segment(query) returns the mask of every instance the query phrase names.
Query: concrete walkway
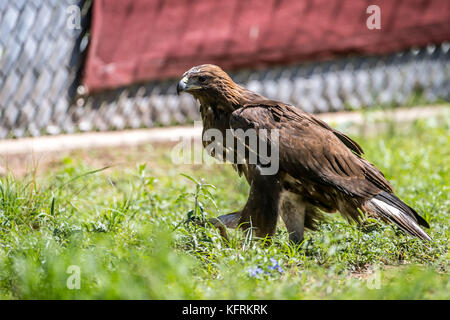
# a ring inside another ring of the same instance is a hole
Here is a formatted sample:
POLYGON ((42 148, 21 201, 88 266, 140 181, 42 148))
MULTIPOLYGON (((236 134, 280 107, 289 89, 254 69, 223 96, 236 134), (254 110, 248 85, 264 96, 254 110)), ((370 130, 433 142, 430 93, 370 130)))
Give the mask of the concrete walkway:
MULTIPOLYGON (((54 136, 46 136, 30 138, 0 140, 0 156, 15 155, 21 155, 31 153, 37 154, 42 153, 95 148, 106 148, 126 146, 134 146, 149 143, 159 143, 179 141, 181 137, 201 138, 201 126, 196 126, 192 125, 190 126, 129 130, 110 132, 102 132, 71 134, 54 136)), ((389 119, 395 122, 411 122, 418 118, 443 117, 450 117, 450 105, 440 105, 438 106, 417 107, 409 108, 398 108, 394 110, 370 112, 370 123, 382 122, 389 119)), ((337 127, 367 124, 367 116, 362 112, 356 111, 352 112, 323 113, 317 116, 332 126, 337 127)))

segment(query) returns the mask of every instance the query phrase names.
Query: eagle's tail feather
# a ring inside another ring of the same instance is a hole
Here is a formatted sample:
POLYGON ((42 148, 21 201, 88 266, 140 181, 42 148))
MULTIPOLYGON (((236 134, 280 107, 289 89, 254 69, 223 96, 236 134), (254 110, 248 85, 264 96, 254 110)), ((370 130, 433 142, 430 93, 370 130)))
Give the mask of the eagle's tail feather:
POLYGON ((431 240, 430 236, 419 226, 421 225, 428 228, 430 227, 427 222, 411 208, 394 195, 394 194, 383 191, 370 200, 366 202, 366 206, 369 210, 382 218, 395 224, 408 234, 415 236, 423 240, 431 240))

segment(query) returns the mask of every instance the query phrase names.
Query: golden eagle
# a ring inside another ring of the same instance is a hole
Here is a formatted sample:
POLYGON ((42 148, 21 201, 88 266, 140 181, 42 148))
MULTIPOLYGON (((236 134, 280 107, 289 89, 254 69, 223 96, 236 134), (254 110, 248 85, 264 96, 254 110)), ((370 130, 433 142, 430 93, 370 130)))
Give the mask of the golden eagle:
MULTIPOLYGON (((250 152, 257 152, 246 139, 239 141, 247 147, 244 162, 232 164, 240 175, 244 174, 250 186, 250 192, 248 200, 243 209, 211 220, 218 228, 222 224, 233 229, 241 224, 254 228, 256 237, 272 236, 275 232, 279 213, 285 224, 291 241, 298 243, 303 242, 304 228, 315 229, 319 220, 323 218, 321 211, 330 213, 338 211, 349 220, 360 222, 361 212, 395 224, 407 233, 425 240, 432 240, 420 226, 429 227, 428 223, 413 209, 400 200, 394 193, 392 187, 380 170, 362 157, 363 151, 357 143, 344 134, 334 129, 316 117, 293 106, 281 102, 270 100, 237 84, 218 66, 207 64, 194 67, 184 73, 177 86, 177 93, 187 92, 193 95, 199 101, 204 133, 210 129, 219 130, 225 137, 227 130, 256 130, 257 134, 264 130, 278 130, 279 134, 276 142, 278 150, 278 171, 273 174, 261 174, 261 164, 248 162, 250 152)), ((235 152, 236 143, 230 146, 226 141, 223 146, 223 153, 235 152)), ((211 141, 203 141, 204 147, 211 141)), ((216 158, 220 155, 212 153, 216 158)))

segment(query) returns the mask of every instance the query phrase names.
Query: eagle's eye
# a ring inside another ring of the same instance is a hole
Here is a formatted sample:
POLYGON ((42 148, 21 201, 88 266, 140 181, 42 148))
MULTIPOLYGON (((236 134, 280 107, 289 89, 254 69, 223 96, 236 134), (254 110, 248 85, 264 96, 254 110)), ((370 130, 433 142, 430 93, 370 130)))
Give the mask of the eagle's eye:
POLYGON ((206 76, 199 76, 198 79, 199 82, 202 83, 206 82, 207 78, 206 76))

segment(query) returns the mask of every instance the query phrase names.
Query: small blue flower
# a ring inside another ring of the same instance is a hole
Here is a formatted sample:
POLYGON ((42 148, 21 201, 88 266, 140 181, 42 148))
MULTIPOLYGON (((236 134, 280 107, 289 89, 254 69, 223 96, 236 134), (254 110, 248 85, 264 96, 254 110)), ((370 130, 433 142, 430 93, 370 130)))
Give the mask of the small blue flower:
POLYGON ((259 267, 249 267, 247 270, 250 276, 251 277, 256 278, 260 275, 264 274, 268 276, 272 275, 274 271, 275 272, 283 273, 283 269, 279 264, 277 260, 273 258, 270 258, 271 265, 266 266, 262 268, 258 266, 259 267))
POLYGON ((276 259, 272 258, 270 258, 270 260, 272 264, 272 266, 269 266, 268 269, 272 270, 276 270, 281 273, 283 272, 283 271, 282 267, 281 267, 276 259))
POLYGON ((263 271, 262 269, 258 267, 253 267, 255 268, 248 268, 248 271, 251 277, 256 277, 264 272, 263 271))

